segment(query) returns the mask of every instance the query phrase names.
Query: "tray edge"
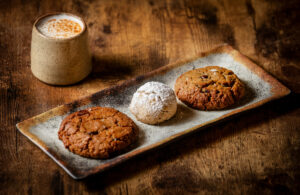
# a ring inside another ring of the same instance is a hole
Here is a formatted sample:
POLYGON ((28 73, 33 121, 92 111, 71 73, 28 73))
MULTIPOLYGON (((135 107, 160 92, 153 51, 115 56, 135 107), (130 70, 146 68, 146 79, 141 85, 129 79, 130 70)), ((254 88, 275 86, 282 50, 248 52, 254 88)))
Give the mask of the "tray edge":
POLYGON ((229 45, 225 44, 208 51, 200 53, 195 57, 184 60, 177 61, 159 68, 148 73, 128 80, 120 84, 100 90, 100 91, 85 97, 81 98, 70 103, 64 104, 54 108, 16 124, 17 129, 26 137, 36 145, 43 151, 61 167, 74 179, 81 179, 93 174, 101 172, 131 158, 158 147, 175 140, 184 135, 189 134, 201 128, 214 124, 219 121, 238 114, 258 107, 273 100, 278 99, 287 95, 291 92, 289 89, 282 84, 275 78, 258 65, 253 62, 247 57, 229 45), (194 60, 215 53, 227 53, 243 65, 246 65, 251 71, 270 84, 273 95, 270 97, 245 107, 237 109, 213 120, 201 124, 181 132, 155 143, 143 148, 123 154, 110 163, 98 166, 84 173, 73 169, 63 162, 58 159, 54 153, 50 151, 48 147, 37 137, 33 134, 29 132, 30 127, 38 123, 43 122, 56 115, 61 115, 65 114, 73 107, 82 106, 88 104, 93 96, 103 93, 112 89, 127 86, 134 82, 143 80, 152 76, 163 73, 169 70, 194 60))

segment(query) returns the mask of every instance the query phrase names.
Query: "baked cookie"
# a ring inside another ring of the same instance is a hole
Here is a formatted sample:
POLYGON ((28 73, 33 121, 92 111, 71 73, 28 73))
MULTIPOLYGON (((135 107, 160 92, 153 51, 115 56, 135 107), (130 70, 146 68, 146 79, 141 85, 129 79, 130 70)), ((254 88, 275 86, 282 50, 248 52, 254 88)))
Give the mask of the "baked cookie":
POLYGON ((245 89, 244 85, 239 79, 232 71, 225 68, 220 67, 216 66, 210 66, 201 68, 189 71, 183 74, 177 78, 175 85, 175 92, 178 98, 187 105, 197 109, 204 110, 215 110, 222 109, 234 104, 243 97, 245 89))
POLYGON ((93 107, 87 109, 75 112, 66 117, 62 122, 58 133, 59 139, 63 141, 65 147, 67 148, 72 152, 85 157, 98 158, 108 158, 114 153, 121 151, 132 143, 138 139, 138 128, 132 120, 124 114, 112 108, 102 107, 93 107))
POLYGON ((139 88, 134 94, 129 108, 132 114, 140 121, 144 123, 151 124, 157 124, 169 119, 176 113, 177 107, 177 103, 176 96, 173 90, 168 86, 162 83, 158 82, 148 82, 139 88))

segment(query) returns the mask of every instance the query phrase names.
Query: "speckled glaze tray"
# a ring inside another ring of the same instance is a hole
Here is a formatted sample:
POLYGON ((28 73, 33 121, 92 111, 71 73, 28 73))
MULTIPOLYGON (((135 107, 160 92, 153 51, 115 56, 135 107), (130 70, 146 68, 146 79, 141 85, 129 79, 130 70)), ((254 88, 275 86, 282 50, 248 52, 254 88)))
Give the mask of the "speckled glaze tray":
POLYGON ((68 104, 62 105, 17 124, 19 131, 28 138, 48 155, 72 177, 75 179, 83 178, 95 173, 100 172, 135 156, 167 143, 194 131, 202 129, 206 126, 215 123, 228 117, 262 105, 272 100, 288 95, 291 91, 284 86, 261 68, 246 57, 228 45, 224 45, 211 51, 199 54, 197 58, 165 66, 149 73, 127 81, 122 84, 100 91, 92 95, 68 104), (146 82, 151 81, 158 81, 166 84, 173 88, 176 78, 183 73, 189 70, 210 65, 218 65, 233 70, 236 75, 246 84, 246 93, 244 98, 236 105, 227 109, 219 111, 199 111, 190 108, 178 101, 178 110, 175 116, 171 119, 159 125, 147 125, 137 121, 128 109, 132 96, 136 89, 146 82), (140 135, 137 143, 133 145, 122 154, 106 160, 100 160, 81 157, 68 151, 59 139, 57 134, 60 124, 64 117, 73 112, 93 106, 103 106, 115 108, 131 117, 138 126, 140 130, 140 135))

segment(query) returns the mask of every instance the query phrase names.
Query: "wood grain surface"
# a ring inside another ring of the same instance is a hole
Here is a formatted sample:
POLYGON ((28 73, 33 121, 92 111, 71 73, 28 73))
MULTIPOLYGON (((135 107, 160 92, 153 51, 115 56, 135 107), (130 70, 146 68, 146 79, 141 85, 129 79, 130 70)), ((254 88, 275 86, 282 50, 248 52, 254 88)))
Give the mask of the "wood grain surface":
POLYGON ((299 59, 300 43, 300 25, 299 21, 300 3, 296 0, 287 1, 253 0, 200 0, 190 1, 184 0, 114 1, 104 0, 42 1, 36 0, 10 1, 0 0, 0 174, 0 194, 189 194, 210 193, 243 194, 266 193, 298 194, 300 190, 300 73, 299 59), (78 181, 73 180, 45 154, 16 130, 16 123, 60 105, 88 95, 138 75, 146 73, 157 68, 176 61, 193 57, 198 53, 218 46, 227 42, 246 55, 292 90, 292 94, 285 98, 275 101, 264 106, 175 142, 159 150, 153 151, 128 161, 103 173, 78 181), (85 80, 75 85, 64 87, 46 85, 35 78, 30 72, 30 46, 32 25, 38 16, 51 11, 62 11, 74 13, 84 18, 88 26, 94 66, 92 74, 85 80))

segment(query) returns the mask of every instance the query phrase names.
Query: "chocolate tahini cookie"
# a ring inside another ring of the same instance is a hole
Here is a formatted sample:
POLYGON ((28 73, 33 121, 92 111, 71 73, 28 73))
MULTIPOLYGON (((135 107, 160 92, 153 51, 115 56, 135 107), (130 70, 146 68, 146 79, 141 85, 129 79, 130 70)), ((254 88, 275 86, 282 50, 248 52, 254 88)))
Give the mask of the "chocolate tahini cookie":
POLYGON ((75 112, 66 117, 62 122, 58 133, 59 139, 63 141, 65 147, 69 149, 72 152, 85 157, 98 158, 102 159, 104 158, 108 158, 112 155, 124 149, 132 143, 137 140, 139 130, 135 123, 126 115, 112 108, 102 107, 94 107, 75 112))
POLYGON ((178 77, 175 84, 175 92, 178 98, 184 103, 191 107, 202 110, 217 110, 225 108, 234 104, 242 98, 244 94, 245 90, 244 84, 240 80, 232 71, 225 68, 220 67, 216 66, 207 66, 209 67, 200 68, 193 70, 187 72, 178 77))

